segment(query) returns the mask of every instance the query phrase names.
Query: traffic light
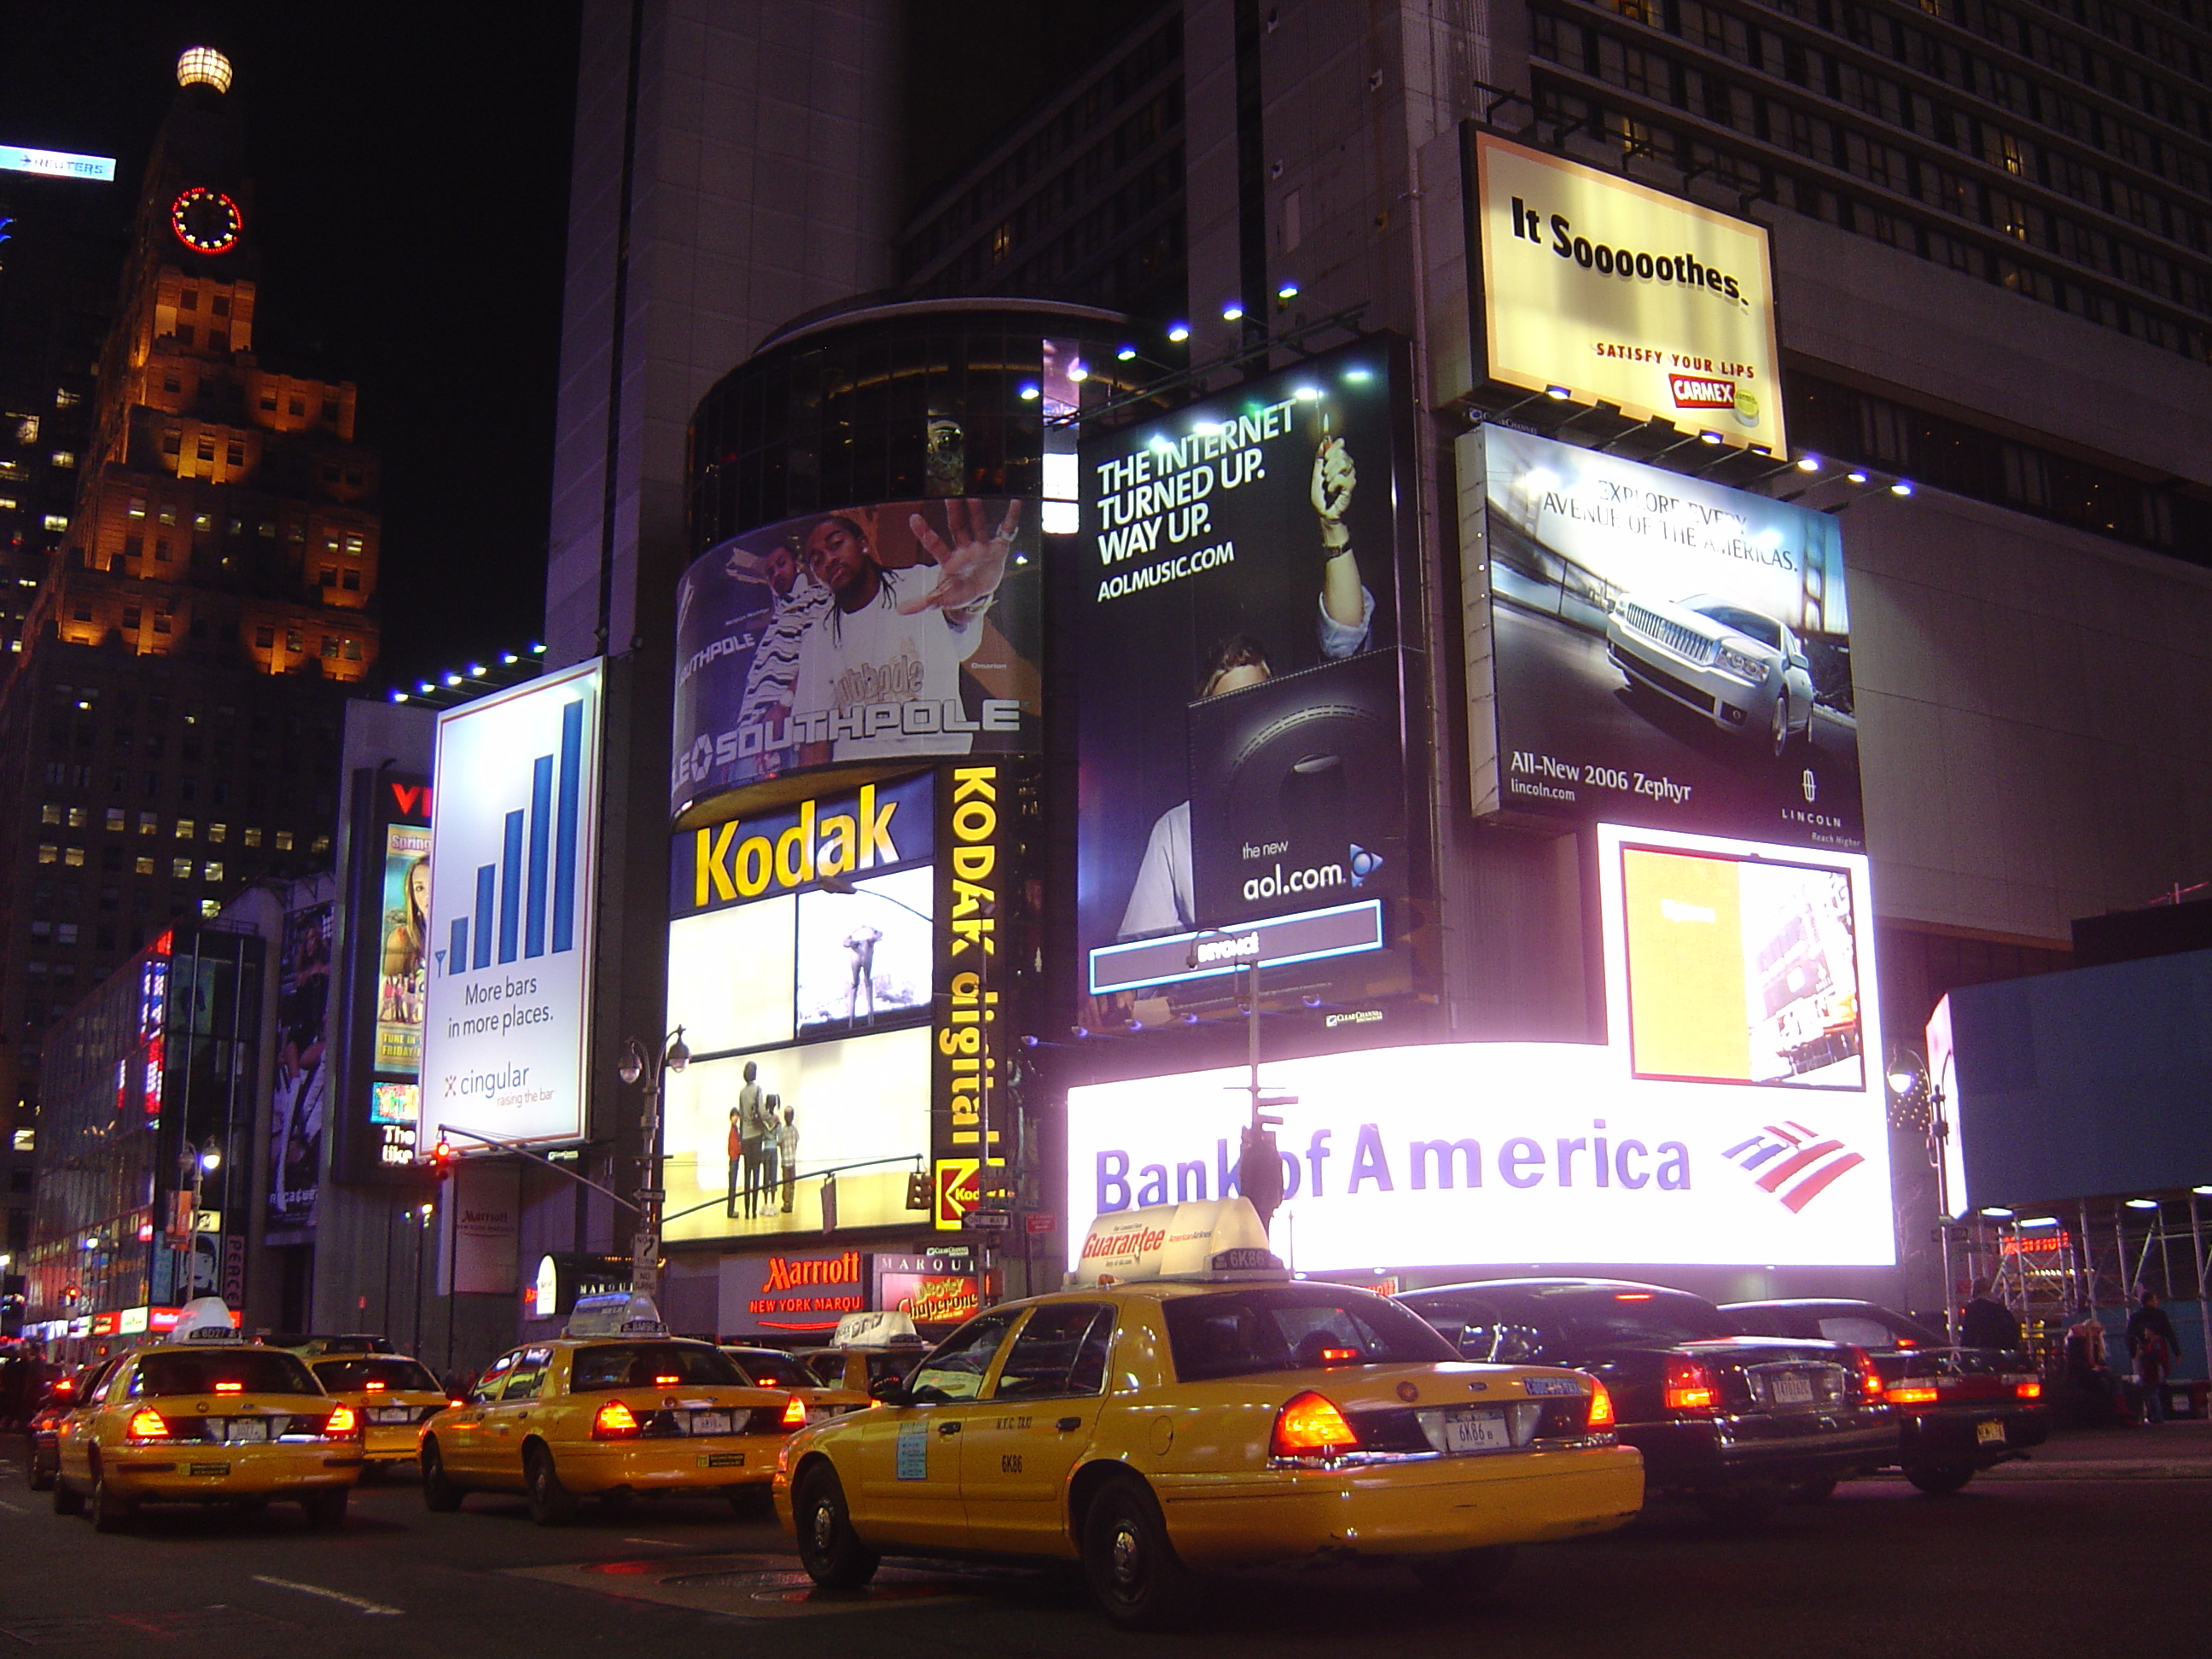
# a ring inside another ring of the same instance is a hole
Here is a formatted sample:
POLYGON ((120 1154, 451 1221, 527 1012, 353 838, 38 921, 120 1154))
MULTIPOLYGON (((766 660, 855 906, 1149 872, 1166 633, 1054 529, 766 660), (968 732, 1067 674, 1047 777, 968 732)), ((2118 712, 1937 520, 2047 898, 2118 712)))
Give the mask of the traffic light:
POLYGON ((927 1172, 918 1170, 909 1174, 907 1179, 906 1207, 909 1211, 927 1212, 933 1208, 933 1185, 931 1177, 927 1172))
POLYGON ((441 1137, 434 1145, 431 1153, 430 1166, 434 1179, 442 1182, 452 1173, 454 1158, 453 1150, 449 1142, 441 1137))

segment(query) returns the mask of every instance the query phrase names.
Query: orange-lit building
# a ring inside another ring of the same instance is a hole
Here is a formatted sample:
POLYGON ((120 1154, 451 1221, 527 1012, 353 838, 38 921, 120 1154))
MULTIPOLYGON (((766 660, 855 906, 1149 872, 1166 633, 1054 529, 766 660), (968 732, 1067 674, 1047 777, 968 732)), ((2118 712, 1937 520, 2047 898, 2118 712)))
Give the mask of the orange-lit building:
POLYGON ((186 54, 179 90, 144 173, 113 321, 96 375, 90 441, 79 459, 76 502, 9 655, 0 716, 0 1116, 33 1127, 44 1036, 55 1018, 177 918, 210 915, 246 883, 329 866, 342 703, 377 659, 378 458, 355 441, 356 389, 261 363, 255 337, 260 233, 236 100, 204 59, 186 54))

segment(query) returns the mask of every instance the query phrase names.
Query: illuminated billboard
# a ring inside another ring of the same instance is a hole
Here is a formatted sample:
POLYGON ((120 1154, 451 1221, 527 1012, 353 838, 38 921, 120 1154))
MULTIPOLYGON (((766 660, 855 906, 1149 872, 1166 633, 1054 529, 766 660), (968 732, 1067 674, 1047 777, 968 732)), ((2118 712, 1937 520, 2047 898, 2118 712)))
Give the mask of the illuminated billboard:
MULTIPOLYGON (((1882 1083, 1861 1058, 1881 1052, 1864 858, 1604 825, 1598 835, 1610 1037, 1607 1044, 1444 1043, 1282 1060, 1262 1066, 1263 1083, 1291 1103, 1279 1107, 1285 1198, 1272 1227, 1275 1249, 1302 1271, 1521 1264, 1889 1265, 1894 1252, 1882 1083), (1832 1047, 1814 1064, 1785 1073, 1766 1056, 1778 1010, 1767 991, 1809 961, 1796 919, 1819 912, 1830 988, 1850 977, 1859 1003, 1846 1037, 1840 1000, 1825 1002, 1832 1047), (1738 905, 1734 942, 1716 945, 1727 884, 1754 896, 1738 905), (1671 1076, 1644 1069, 1648 1058, 1680 1068, 1671 1076), (1679 919, 1654 930, 1671 905, 1679 919)), ((1248 1115, 1242 1067, 1073 1088, 1068 1106, 1068 1201, 1078 1214, 1221 1196, 1235 1190, 1240 1129, 1248 1115)))
POLYGON ((288 912, 284 917, 277 984, 275 1073, 271 1082, 267 1229, 271 1235, 310 1236, 314 1229, 330 1088, 326 1056, 334 906, 327 902, 288 912))
POLYGON ((1480 281, 1474 343, 1483 359, 1479 377, 1540 392, 1558 389, 1580 403, 1613 404, 1632 420, 1662 419, 1687 432, 1711 433, 1723 441, 1786 453, 1768 234, 1764 227, 1637 183, 1616 173, 1519 145, 1469 126, 1470 266, 1480 281))
POLYGON ((1531 434, 1486 426, 1457 440, 1474 811, 1525 821, 1624 822, 1850 850, 1864 845, 1844 550, 1833 516, 1531 434))
POLYGON ((595 661, 440 713, 434 770, 438 794, 431 840, 422 1073, 425 1128, 434 1134, 450 1125, 458 1151, 484 1144, 577 1140, 586 1127, 587 1019, 596 905, 596 810, 599 790, 601 665, 595 661))
POLYGON ((349 899, 340 937, 348 956, 351 1003, 345 1014, 344 1087, 332 1097, 342 1102, 337 1156, 356 1180, 412 1180, 418 1151, 423 1016, 430 963, 429 872, 431 789, 428 777, 381 768, 354 775, 344 889, 349 899))
POLYGON ((745 532, 718 544, 688 567, 678 587, 678 654, 670 793, 672 814, 726 790, 830 763, 1017 752, 1036 749, 1041 738, 1041 583, 1036 502, 1000 498, 907 501, 806 514, 745 532))
POLYGON ((1237 963, 1191 963, 1196 934, 1232 929, 1268 961, 1345 959, 1344 973, 1404 980, 1404 966, 1382 957, 1409 875, 1401 618, 1404 383, 1401 347, 1381 337, 1349 346, 1166 416, 1135 422, 1086 442, 1081 453, 1084 574, 1077 587, 1069 635, 1079 678, 1078 931, 1089 1024, 1109 1024, 1135 995, 1233 970, 1237 963))
POLYGON ((926 772, 727 819, 675 837, 672 850, 667 1022, 683 1026, 694 1060, 665 1079, 667 1234, 672 1239, 778 1236, 916 1221, 907 1206, 908 1176, 926 1168, 931 1146, 937 780, 926 772))

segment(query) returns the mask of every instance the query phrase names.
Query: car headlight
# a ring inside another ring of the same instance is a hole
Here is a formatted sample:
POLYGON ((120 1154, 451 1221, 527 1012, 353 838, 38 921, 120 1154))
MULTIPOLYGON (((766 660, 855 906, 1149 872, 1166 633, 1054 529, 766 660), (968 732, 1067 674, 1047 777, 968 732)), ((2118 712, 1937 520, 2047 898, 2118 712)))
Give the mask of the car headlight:
POLYGON ((1717 664, 1724 672, 1755 684, 1763 683, 1766 678, 1769 665, 1767 662, 1736 647, 1723 644, 1717 649, 1717 664))

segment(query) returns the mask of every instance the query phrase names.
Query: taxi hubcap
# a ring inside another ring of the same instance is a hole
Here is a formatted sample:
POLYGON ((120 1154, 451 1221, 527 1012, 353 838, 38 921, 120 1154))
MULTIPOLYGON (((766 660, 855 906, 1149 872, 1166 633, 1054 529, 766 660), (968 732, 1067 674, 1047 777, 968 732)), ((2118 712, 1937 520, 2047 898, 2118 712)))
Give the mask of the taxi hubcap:
POLYGON ((830 1505, 823 1503, 816 1508, 812 1519, 813 1540, 817 1549, 826 1552, 831 1546, 835 1531, 835 1516, 830 1505))
POLYGON ((1137 1579, 1141 1567, 1139 1539, 1133 1528, 1123 1526, 1116 1530, 1113 1538, 1111 1555, 1113 1576, 1118 1584, 1127 1586, 1137 1579))

